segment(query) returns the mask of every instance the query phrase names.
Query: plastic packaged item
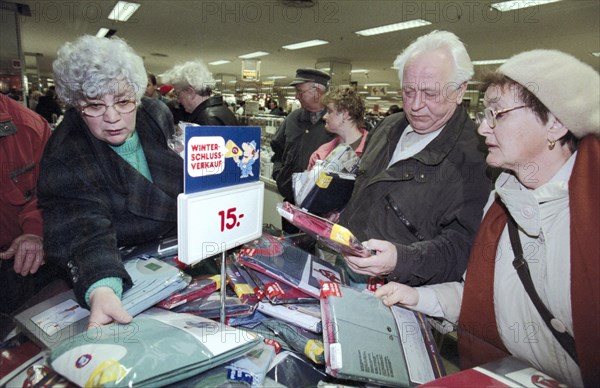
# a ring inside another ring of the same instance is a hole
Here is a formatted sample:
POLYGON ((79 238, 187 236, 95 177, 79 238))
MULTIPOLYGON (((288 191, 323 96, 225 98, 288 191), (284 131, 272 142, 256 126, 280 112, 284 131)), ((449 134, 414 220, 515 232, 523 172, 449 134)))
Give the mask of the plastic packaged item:
POLYGON ((64 342, 50 353, 49 362, 53 369, 79 386, 91 386, 114 387, 118 386, 155 387, 177 382, 237 358, 262 342, 262 338, 255 334, 227 326, 204 318, 186 314, 177 314, 166 310, 154 308, 135 318, 130 324, 122 325, 113 323, 75 336, 71 341, 64 342))
POLYGON ((277 336, 282 337, 296 352, 303 354, 316 364, 324 364, 324 347, 322 337, 300 327, 280 321, 280 320, 271 319, 263 321, 263 324, 273 331, 277 336))

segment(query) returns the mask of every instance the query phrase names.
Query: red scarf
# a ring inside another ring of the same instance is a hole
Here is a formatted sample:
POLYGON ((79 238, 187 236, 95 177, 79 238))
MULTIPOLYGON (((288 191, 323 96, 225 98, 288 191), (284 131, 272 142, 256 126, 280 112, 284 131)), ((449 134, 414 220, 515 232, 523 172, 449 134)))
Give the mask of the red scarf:
MULTIPOLYGON (((600 193, 600 139, 592 135, 582 138, 569 184, 571 256, 571 301, 576 349, 583 380, 586 386, 600 386, 600 208, 597 197, 600 193)), ((493 300, 495 257, 499 239, 507 221, 507 213, 500 201, 496 200, 486 214, 477 235, 470 255, 459 322, 459 349, 462 369, 471 368, 507 356, 508 352, 502 342, 498 332, 493 300)))

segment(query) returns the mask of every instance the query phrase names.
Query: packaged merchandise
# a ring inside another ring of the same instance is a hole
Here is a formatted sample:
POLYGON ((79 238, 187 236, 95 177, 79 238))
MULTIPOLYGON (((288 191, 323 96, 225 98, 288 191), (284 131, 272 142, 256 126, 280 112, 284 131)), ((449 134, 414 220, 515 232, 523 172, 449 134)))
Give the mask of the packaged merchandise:
POLYGON ((245 266, 262 273, 291 286, 315 298, 319 298, 321 282, 334 282, 341 283, 345 281, 340 270, 331 264, 312 255, 284 240, 263 233, 260 238, 244 245, 240 250, 236 260, 245 266))
POLYGON ((323 338, 327 373, 335 377, 356 380, 379 385, 402 387, 410 387, 429 382, 445 375, 445 371, 430 329, 424 315, 398 306, 385 306, 382 301, 371 293, 344 286, 334 285, 337 291, 321 299, 321 307, 324 331, 323 338))
POLYGON ((99 328, 95 333, 85 332, 76 336, 70 341, 64 342, 51 352, 49 362, 53 369, 79 386, 93 386, 112 387, 121 386, 152 387, 175 383, 239 357, 261 342, 262 338, 252 333, 237 329, 200 317, 188 314, 177 314, 167 310, 154 308, 134 318, 130 324, 122 325, 113 323, 99 328))

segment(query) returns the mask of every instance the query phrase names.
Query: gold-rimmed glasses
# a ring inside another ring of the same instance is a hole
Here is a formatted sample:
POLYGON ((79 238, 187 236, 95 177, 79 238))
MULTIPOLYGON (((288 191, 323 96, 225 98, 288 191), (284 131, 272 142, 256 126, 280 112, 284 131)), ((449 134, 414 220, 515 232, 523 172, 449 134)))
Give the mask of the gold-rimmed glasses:
POLYGON ((518 106, 499 110, 496 110, 490 107, 485 108, 484 110, 476 113, 476 122, 479 126, 483 121, 485 119, 487 123, 491 128, 495 128, 497 124, 497 118, 502 115, 515 110, 523 108, 528 107, 527 105, 518 106))

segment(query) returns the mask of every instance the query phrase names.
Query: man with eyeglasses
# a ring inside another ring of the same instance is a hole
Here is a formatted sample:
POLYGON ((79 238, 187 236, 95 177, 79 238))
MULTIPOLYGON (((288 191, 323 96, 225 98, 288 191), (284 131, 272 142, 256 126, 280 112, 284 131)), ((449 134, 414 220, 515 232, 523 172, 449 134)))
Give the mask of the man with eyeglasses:
MULTIPOLYGON (((327 111, 321 104, 321 97, 325 94, 331 75, 319 70, 302 68, 297 70, 296 77, 289 85, 296 87, 296 96, 302 107, 290 113, 280 127, 271 141, 273 169, 272 177, 276 181, 279 192, 287 202, 294 203, 294 198, 292 184, 292 174, 306 170, 311 154, 323 144, 333 139, 334 135, 326 131, 323 117, 327 111)), ((282 218, 282 227, 285 232, 294 233, 299 230, 282 218)))
POLYGON ((377 254, 367 258, 346 257, 347 265, 357 273, 373 276, 384 276, 387 280, 412 285, 432 284, 460 279, 466 267, 472 242, 480 224, 483 208, 492 186, 486 176, 485 154, 478 148, 480 144, 475 125, 461 104, 469 80, 474 73, 472 64, 463 43, 451 32, 435 31, 418 39, 405 49, 395 62, 401 82, 404 113, 387 116, 371 133, 362 157, 352 197, 340 216, 340 223, 348 228, 377 254))
POLYGON ((38 195, 44 218, 44 244, 47 260, 60 266, 62 271, 69 276, 79 303, 90 310, 89 326, 103 325, 113 321, 127 324, 132 318, 123 307, 120 300, 122 293, 132 286, 132 281, 122 262, 119 247, 137 245, 177 235, 177 197, 183 188, 183 164, 180 156, 169 148, 167 142, 173 131, 172 115, 166 105, 155 99, 143 97, 148 78, 142 60, 125 42, 118 38, 105 39, 86 35, 61 47, 53 66, 58 95, 70 107, 48 142, 41 162, 38 195))

